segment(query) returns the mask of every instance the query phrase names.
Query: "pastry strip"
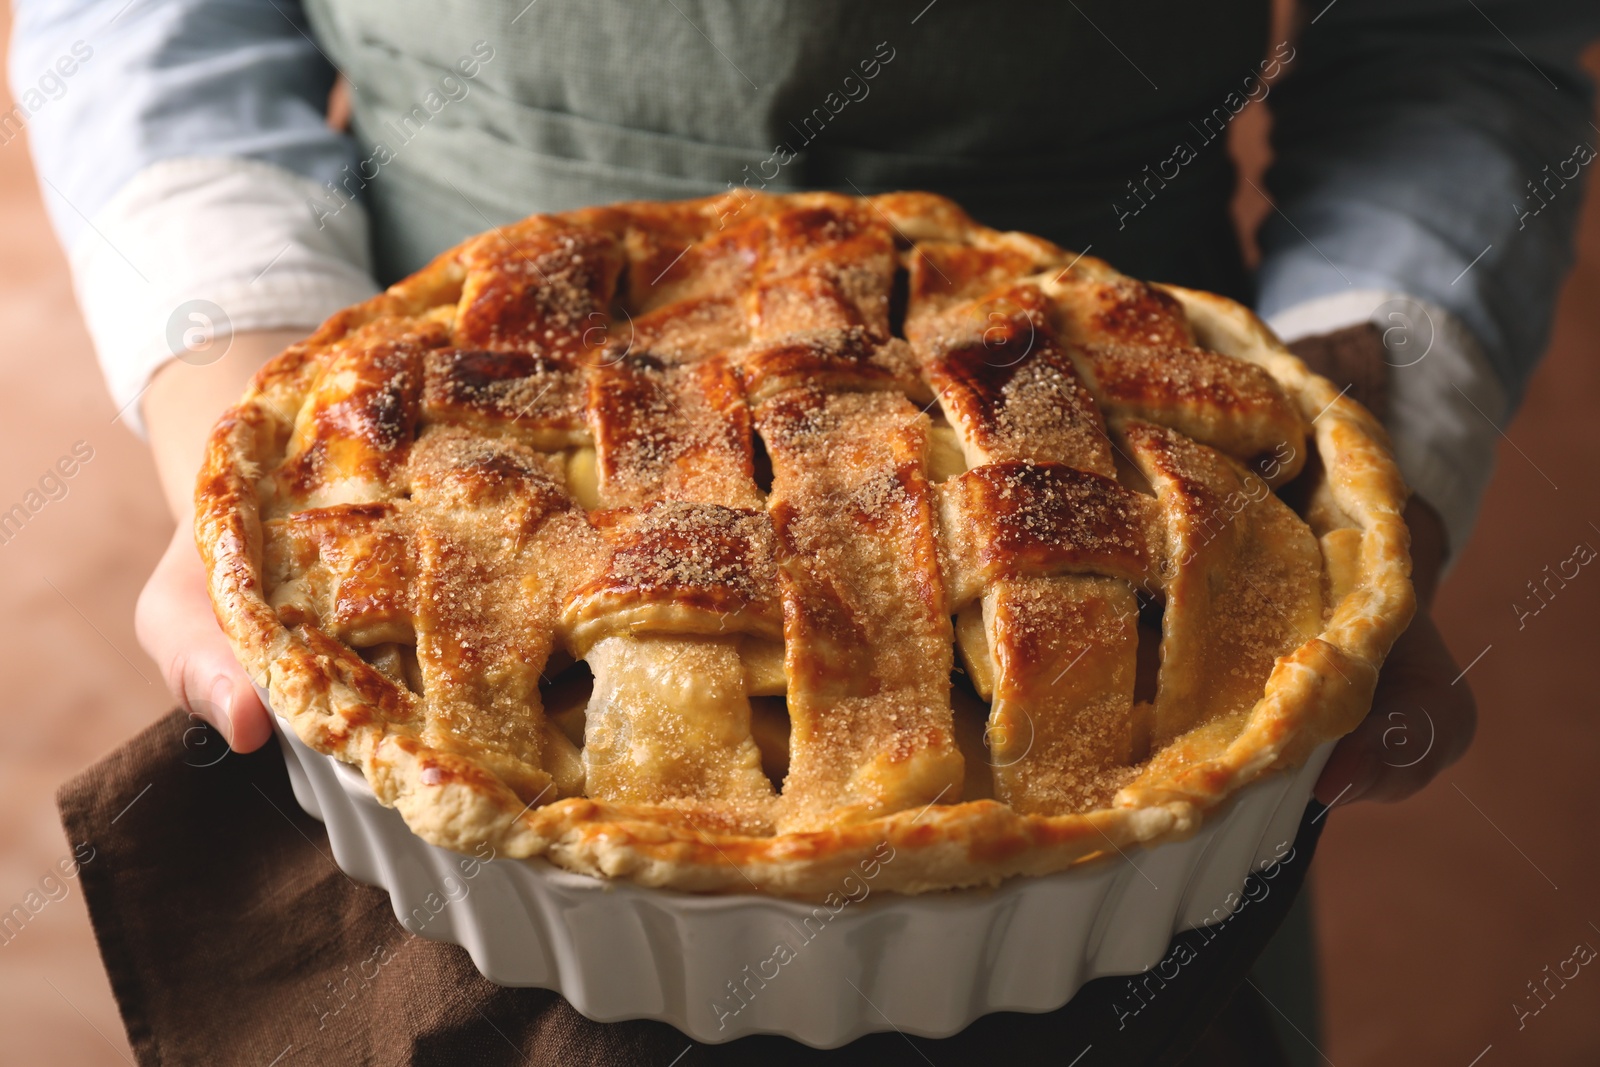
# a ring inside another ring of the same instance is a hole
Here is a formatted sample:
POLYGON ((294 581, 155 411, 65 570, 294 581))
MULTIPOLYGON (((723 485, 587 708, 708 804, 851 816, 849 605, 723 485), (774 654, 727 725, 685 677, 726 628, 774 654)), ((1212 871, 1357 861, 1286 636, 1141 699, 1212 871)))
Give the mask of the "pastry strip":
POLYGON ((1129 766, 1143 754, 1145 716, 1134 708, 1138 607, 1128 582, 1096 575, 1111 574, 1135 581, 1150 565, 1148 530, 1155 517, 1153 502, 1116 484, 1111 442, 1100 413, 1054 334, 1043 293, 1034 285, 1015 285, 945 311, 939 322, 946 336, 925 361, 926 372, 963 444, 970 470, 941 487, 947 587, 957 607, 982 591, 982 627, 960 627, 963 654, 983 692, 992 700, 986 737, 996 796, 1022 811, 1053 814, 1089 809, 1109 798, 1107 769, 1129 766))
POLYGON ((1154 743, 1159 746, 1199 725, 1250 709, 1257 700, 1276 659, 1315 637, 1322 627, 1322 560, 1317 541, 1305 524, 1273 493, 1265 481, 1216 451, 1155 424, 1130 420, 1121 429, 1129 450, 1156 490, 1167 530, 1162 580, 1165 597, 1160 673, 1155 704, 1154 743))
POLYGON ((770 525, 754 482, 750 419, 736 380, 719 357, 676 367, 638 352, 604 363, 591 371, 588 414, 594 438, 598 497, 611 551, 598 576, 571 596, 564 619, 569 638, 596 676, 584 726, 588 796, 600 799, 711 808, 724 796, 740 814, 734 823, 755 833, 769 830, 773 792, 750 732, 750 709, 739 651, 745 632, 775 637, 781 632, 770 525))
POLYGON ((415 543, 417 655, 425 700, 424 741, 444 751, 476 752, 527 804, 545 796, 552 779, 544 768, 548 732, 539 694, 540 675, 551 653, 558 609, 573 581, 590 569, 599 539, 565 493, 549 459, 509 440, 484 439, 456 429, 440 426, 420 437, 412 456, 413 493, 409 513, 415 543))
POLYGON ((928 419, 898 393, 793 389, 759 407, 756 423, 772 457, 774 476, 771 504, 784 600, 789 713, 791 720, 790 767, 784 783, 780 831, 797 830, 929 804, 942 797, 957 800, 963 762, 953 739, 948 677, 952 661, 949 611, 940 580, 930 490, 924 472, 928 419))

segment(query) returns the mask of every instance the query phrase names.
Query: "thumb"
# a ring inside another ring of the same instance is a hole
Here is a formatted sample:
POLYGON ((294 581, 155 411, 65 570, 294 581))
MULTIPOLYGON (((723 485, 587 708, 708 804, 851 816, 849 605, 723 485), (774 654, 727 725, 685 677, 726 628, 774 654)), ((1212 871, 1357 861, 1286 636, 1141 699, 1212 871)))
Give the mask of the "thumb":
POLYGON ((268 713, 214 617, 206 590, 205 573, 187 523, 180 525, 140 595, 135 612, 135 630, 140 643, 161 670, 173 696, 184 709, 214 726, 236 752, 249 752, 259 747, 272 736, 268 713))

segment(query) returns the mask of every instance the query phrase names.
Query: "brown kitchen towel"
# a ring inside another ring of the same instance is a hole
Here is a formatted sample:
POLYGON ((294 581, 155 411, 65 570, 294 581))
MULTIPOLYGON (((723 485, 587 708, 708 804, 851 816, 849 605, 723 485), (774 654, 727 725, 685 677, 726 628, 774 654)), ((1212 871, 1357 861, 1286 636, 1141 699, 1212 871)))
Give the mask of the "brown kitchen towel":
POLYGON ((231 754, 215 732, 175 711, 61 789, 59 803, 68 839, 94 849, 80 876, 98 942, 132 1046, 142 1066, 281 1067, 310 1064, 692 1067, 727 1064, 1033 1064, 1266 1064, 1282 1063, 1263 1001, 1244 977, 1299 890, 1319 828, 1309 808, 1293 853, 1269 883, 1258 878, 1244 905, 1216 931, 1184 933, 1155 974, 1090 982, 1066 1008, 1046 1015, 994 1014, 943 1041, 889 1031, 825 1053, 776 1037, 747 1038, 725 1045, 700 1045, 666 1024, 646 1021, 601 1024, 589 1021, 551 991, 497 987, 478 974, 464 949, 416 937, 396 922, 385 892, 352 882, 334 864, 322 825, 298 808, 276 745, 248 755, 231 754))

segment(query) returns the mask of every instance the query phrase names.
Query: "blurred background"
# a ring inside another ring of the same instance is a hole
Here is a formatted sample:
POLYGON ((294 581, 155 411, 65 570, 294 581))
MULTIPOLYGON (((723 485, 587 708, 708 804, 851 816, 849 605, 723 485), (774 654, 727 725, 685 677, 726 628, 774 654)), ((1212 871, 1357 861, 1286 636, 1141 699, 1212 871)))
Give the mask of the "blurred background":
MULTIPOLYGON (((1600 859, 1594 846, 1600 815, 1600 705, 1589 670, 1600 655, 1600 569, 1583 570, 1536 616, 1519 622, 1515 606, 1582 543, 1600 547, 1600 205, 1595 202, 1597 166, 1591 170, 1578 262, 1567 284, 1549 352, 1504 440, 1479 527, 1443 586, 1437 609, 1440 626, 1479 697, 1480 731, 1470 755, 1412 801, 1396 806, 1357 805, 1331 814, 1314 872, 1328 1062, 1339 1064, 1600 1064, 1600 972, 1549 985, 1539 1013, 1520 1019, 1513 1005, 1538 1006, 1529 993, 1585 942, 1600 949, 1600 859)), ((93 1065, 132 1062, 75 880, 45 881, 71 853, 55 812, 54 790, 170 708, 160 677, 133 637, 132 605, 171 530, 150 459, 107 398, 72 296, 65 261, 46 222, 23 135, 0 143, 0 338, 0 513, 23 500, 65 456, 76 474, 48 485, 46 505, 14 536, 0 536, 0 678, 9 701, 0 753, 0 912, 37 891, 47 903, 21 931, 0 943, 0 1059, 8 1063, 93 1065)), ((1237 158, 1256 182, 1266 162, 1267 114, 1254 105, 1232 127, 1237 158)), ((1242 182, 1236 212, 1247 231, 1271 208, 1242 182)), ((1600 76, 1600 47, 1587 54, 1590 71, 1600 76)))

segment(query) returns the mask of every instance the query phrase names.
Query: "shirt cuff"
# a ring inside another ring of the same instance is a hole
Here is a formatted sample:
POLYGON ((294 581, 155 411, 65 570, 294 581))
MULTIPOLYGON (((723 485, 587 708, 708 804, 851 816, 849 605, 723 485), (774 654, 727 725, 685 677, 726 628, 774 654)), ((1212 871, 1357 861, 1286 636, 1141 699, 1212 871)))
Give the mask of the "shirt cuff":
POLYGON ((164 160, 139 171, 96 216, 69 253, 76 294, 120 418, 141 436, 145 433, 138 401, 156 370, 174 358, 201 365, 221 357, 233 332, 281 328, 313 328, 330 315, 377 292, 371 273, 365 211, 352 201, 335 213, 310 207, 325 204, 322 186, 274 165, 227 156, 164 160))
POLYGON ((1388 383, 1386 420, 1401 473, 1408 485, 1439 512, 1449 534, 1449 556, 1454 559, 1468 538, 1493 469, 1500 426, 1510 410, 1507 393, 1470 330, 1456 316, 1438 306, 1395 291, 1368 289, 1336 294, 1296 304, 1273 315, 1268 323, 1286 342, 1367 322, 1382 332, 1388 383))

